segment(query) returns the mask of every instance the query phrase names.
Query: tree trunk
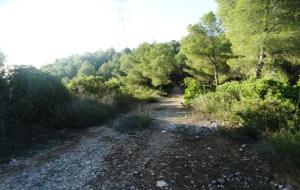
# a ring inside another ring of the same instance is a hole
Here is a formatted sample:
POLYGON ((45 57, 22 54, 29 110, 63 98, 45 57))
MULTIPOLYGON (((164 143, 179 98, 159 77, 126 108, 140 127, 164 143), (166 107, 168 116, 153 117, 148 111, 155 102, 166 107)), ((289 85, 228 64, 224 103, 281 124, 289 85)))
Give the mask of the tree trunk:
POLYGON ((271 2, 272 1, 268 0, 266 2, 265 8, 264 23, 263 38, 262 44, 260 48, 260 52, 258 58, 258 62, 256 67, 255 76, 256 78, 260 78, 261 77, 261 73, 264 66, 264 60, 263 60, 265 56, 264 49, 265 42, 266 38, 266 36, 270 31, 269 25, 270 19, 271 6, 271 2))
POLYGON ((214 75, 215 85, 218 86, 219 84, 219 78, 216 66, 215 64, 213 65, 214 69, 214 75))
POLYGON ((255 72, 255 76, 256 78, 260 78, 262 69, 264 65, 263 58, 264 60, 264 53, 263 48, 261 48, 260 53, 258 57, 258 61, 255 72))

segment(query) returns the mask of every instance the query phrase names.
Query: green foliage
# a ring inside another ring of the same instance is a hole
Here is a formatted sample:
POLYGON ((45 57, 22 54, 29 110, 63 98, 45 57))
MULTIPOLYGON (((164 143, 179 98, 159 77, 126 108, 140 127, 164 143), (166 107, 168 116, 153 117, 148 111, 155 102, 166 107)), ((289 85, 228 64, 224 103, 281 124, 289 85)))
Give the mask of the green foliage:
POLYGON ((189 74, 206 84, 212 84, 219 85, 219 75, 228 73, 229 69, 227 64, 227 60, 232 57, 231 52, 231 43, 227 40, 222 32, 220 27, 220 23, 217 19, 214 14, 210 12, 202 17, 202 22, 194 25, 190 25, 188 29, 189 33, 187 37, 184 38, 182 42, 181 53, 187 57, 187 61, 186 63, 189 68, 185 71, 189 73, 189 74))
POLYGON ((130 71, 131 70, 135 67, 138 62, 138 60, 131 54, 123 54, 120 58, 120 73, 123 77, 125 75, 126 77, 130 71))
MULTIPOLYGON (((96 125, 120 112, 127 110, 135 100, 152 101, 165 94, 173 85, 184 84, 185 89, 184 96, 185 104, 192 107, 197 113, 223 121, 232 126, 239 126, 242 132, 255 137, 267 135, 267 139, 277 153, 289 160, 298 167, 299 148, 300 96, 300 32, 300 1, 282 0, 218 0, 218 19, 212 11, 204 15, 199 23, 188 26, 188 34, 181 42, 173 41, 165 43, 143 43, 133 50, 126 48, 119 52, 111 49, 78 55, 56 60, 53 64, 47 65, 38 70, 31 67, 3 68, 4 56, 0 51, 0 150, 9 143, 13 144, 18 139, 24 140, 34 138, 46 131, 67 128, 75 128, 96 125), (250 77, 255 73, 256 78, 250 77)), ((148 128, 153 120, 149 114, 143 113, 126 115, 117 127, 118 130, 131 133, 148 128)))
POLYGON ((0 130, 2 138, 1 137, 2 144, 11 139, 28 138, 37 135, 38 132, 42 130, 43 126, 50 122, 55 111, 59 107, 69 102, 70 100, 70 95, 60 82, 51 76, 32 67, 27 67, 19 66, 21 67, 7 68, 3 71, 4 75, 1 76, 1 112, 0 117, 1 125, 0 130))
POLYGON ((122 86, 122 91, 130 94, 140 100, 152 101, 164 92, 169 86, 172 82, 173 77, 178 76, 182 76, 182 72, 175 69, 181 67, 178 63, 176 59, 176 55, 179 50, 179 42, 174 41, 167 43, 152 43, 154 44, 145 43, 141 44, 138 48, 134 49, 131 53, 127 53, 120 56, 117 61, 118 63, 115 67, 116 74, 109 75, 118 78, 122 86))
POLYGON ((117 124, 116 129, 121 132, 125 132, 130 134, 150 128, 152 124, 154 119, 153 118, 149 113, 135 113, 127 115, 120 119, 119 123, 117 124))
POLYGON ((94 97, 73 97, 71 102, 65 106, 59 107, 55 110, 55 114, 52 118, 51 124, 57 128, 75 128, 86 127, 96 125, 104 121, 113 116, 114 110, 108 105, 100 102, 94 97))
POLYGON ((99 77, 90 76, 88 77, 84 77, 76 78, 72 80, 68 81, 68 82, 66 85, 69 90, 74 94, 80 95, 89 94, 96 94, 100 93, 100 95, 104 95, 103 94, 106 90, 103 78, 99 77))
POLYGON ((67 91, 58 80, 54 79, 53 77, 38 70, 32 67, 17 67, 7 72, 5 79, 9 93, 9 95, 6 99, 7 113, 7 117, 11 119, 15 124, 19 123, 30 123, 40 121, 44 121, 51 113, 53 109, 57 106, 69 101, 70 97, 67 91))
POLYGON ((150 102, 153 102, 162 95, 163 95, 163 93, 157 90, 152 89, 148 87, 138 86, 127 86, 122 88, 122 91, 130 94, 134 97, 139 100, 150 102))
POLYGON ((299 161, 300 153, 300 132, 283 131, 281 132, 277 132, 272 134, 267 137, 265 143, 263 144, 265 148, 263 152, 265 157, 270 161, 273 168, 277 172, 284 173, 294 180, 299 182, 300 176, 300 159, 299 161))
POLYGON ((119 74, 119 69, 120 65, 119 56, 117 55, 118 56, 113 56, 115 57, 111 60, 103 64, 102 64, 97 73, 98 75, 102 76, 107 80, 108 80, 112 77, 117 77, 119 74))
POLYGON ((95 69, 93 65, 87 62, 84 62, 81 66, 79 70, 78 71, 78 77, 83 77, 95 75, 95 69))
POLYGON ((241 68, 245 64, 252 64, 252 66, 256 76, 260 76, 263 66, 267 64, 272 64, 273 66, 277 66, 284 62, 288 61, 289 64, 295 62, 295 59, 299 59, 300 43, 299 29, 300 25, 299 18, 299 9, 295 8, 300 6, 300 1, 294 1, 268 0, 265 1, 255 0, 218 0, 218 13, 222 20, 226 31, 226 35, 232 43, 234 53, 244 57, 239 63, 241 68))
POLYGON ((139 86, 147 88, 157 88, 161 89, 171 83, 171 76, 175 71, 176 65, 176 61, 175 56, 178 51, 177 44, 173 42, 169 43, 149 44, 147 43, 141 44, 138 48, 134 50, 132 56, 127 55, 122 57, 121 62, 121 71, 127 76, 123 77, 125 82, 125 86, 139 86))
POLYGON ((175 54, 174 49, 172 52, 171 46, 168 44, 154 44, 149 50, 149 54, 144 55, 145 62, 142 62, 143 66, 143 75, 151 80, 152 85, 155 87, 163 86, 167 85, 171 83, 170 78, 172 72, 174 71, 176 62, 175 58, 175 54))
POLYGON ((87 53, 83 55, 74 55, 66 58, 58 59, 52 64, 48 65, 42 67, 41 70, 51 74, 52 75, 60 79, 67 78, 71 79, 79 75, 87 76, 91 75, 95 75, 98 70, 101 65, 113 59, 113 58, 115 54, 116 53, 114 49, 109 49, 105 51, 99 51, 92 53, 87 53), (78 71, 82 68, 81 75, 78 71))
POLYGON ((151 44, 147 43, 143 43, 137 48, 133 50, 125 49, 120 52, 116 52, 112 49, 105 51, 101 51, 93 53, 89 53, 82 55, 75 55, 67 58, 56 60, 55 64, 48 65, 43 67, 42 70, 45 71, 62 80, 64 84, 71 85, 70 80, 74 79, 72 83, 76 82, 76 78, 83 78, 93 76, 98 76, 103 79, 101 82, 108 81, 113 78, 119 81, 119 87, 123 89, 123 92, 131 95, 140 99, 147 100, 154 99, 160 93, 167 90, 171 84, 173 79, 177 83, 179 83, 183 80, 182 61, 179 65, 175 55, 179 52, 180 46, 175 40, 168 43, 155 43, 151 44))
POLYGON ((235 108, 235 113, 241 120, 242 124, 244 128, 244 132, 249 135, 256 137, 260 135, 261 133, 266 132, 270 132, 279 131, 283 129, 291 129, 291 126, 289 124, 293 118, 293 114, 295 111, 295 106, 289 100, 285 99, 280 99, 271 96, 264 100, 258 99, 251 99, 242 101, 239 109, 235 108))
POLYGON ((68 128, 86 127, 98 124, 120 112, 127 111, 135 100, 129 95, 122 92, 118 80, 114 79, 106 81, 101 77, 94 76, 77 78, 66 81, 66 87, 62 85, 58 79, 32 67, 28 67, 18 66, 20 67, 6 68, 2 67, 0 71, 0 146, 1 156, 6 156, 3 154, 11 154, 10 148, 14 149, 29 145, 36 139, 45 139, 52 136, 51 134, 57 130, 68 128))
POLYGON ((112 108, 120 109, 120 110, 129 108, 129 105, 134 101, 133 99, 129 94, 122 91, 118 80, 114 78, 108 81, 103 81, 105 80, 101 77, 97 77, 91 76, 90 77, 82 78, 76 78, 70 81, 66 85, 67 87, 73 95, 73 96, 77 96, 100 103, 101 104, 107 105, 112 108))
POLYGON ((298 167, 296 168, 300 168, 300 159, 299 161, 300 153, 300 133, 299 131, 295 133, 289 132, 287 132, 275 133, 270 136, 268 140, 269 140, 272 145, 277 153, 279 153, 284 159, 282 160, 288 160, 290 161, 298 167))
POLYGON ((212 87, 210 86, 205 85, 201 85, 196 79, 188 77, 189 78, 185 78, 184 83, 185 87, 184 94, 184 100, 186 105, 190 105, 194 99, 195 99, 201 94, 207 93, 208 92, 212 90, 212 87))
POLYGON ((223 121, 227 122, 232 125, 242 125, 244 130, 248 135, 257 136, 266 131, 278 131, 284 128, 292 129, 294 126, 292 124, 293 119, 296 109, 296 104, 298 97, 296 92, 299 92, 299 88, 287 85, 280 82, 269 79, 258 79, 260 80, 251 79, 241 83, 235 82, 226 83, 217 87, 216 91, 201 95, 196 99, 193 105, 194 108, 197 112, 208 115, 223 121))

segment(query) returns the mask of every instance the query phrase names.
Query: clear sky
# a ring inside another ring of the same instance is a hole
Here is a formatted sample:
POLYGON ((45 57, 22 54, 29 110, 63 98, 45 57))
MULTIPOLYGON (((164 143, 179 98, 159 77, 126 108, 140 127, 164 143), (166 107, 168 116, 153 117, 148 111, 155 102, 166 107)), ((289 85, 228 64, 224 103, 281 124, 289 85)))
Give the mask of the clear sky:
POLYGON ((216 5, 214 0, 0 0, 0 48, 7 57, 7 64, 30 64, 38 67, 45 64, 50 63, 56 59, 78 53, 91 52, 112 47, 118 49, 123 48, 126 46, 132 48, 145 41, 150 42, 163 42, 173 40, 179 40, 187 33, 186 29, 188 24, 196 23, 203 14, 209 11, 216 11, 216 5), (120 1, 123 1, 122 5, 122 9, 120 8, 120 1), (124 14, 119 14, 121 9, 124 14))

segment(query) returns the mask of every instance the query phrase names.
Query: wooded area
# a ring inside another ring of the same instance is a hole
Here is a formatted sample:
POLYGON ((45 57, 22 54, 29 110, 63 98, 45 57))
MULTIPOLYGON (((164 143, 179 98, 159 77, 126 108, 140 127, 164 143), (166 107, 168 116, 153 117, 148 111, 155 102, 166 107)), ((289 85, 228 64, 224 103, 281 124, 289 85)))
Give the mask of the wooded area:
POLYGON ((6 157, 12 154, 15 147, 30 147, 34 138, 43 141, 60 129, 70 129, 93 126, 134 107, 135 103, 144 101, 149 102, 154 101, 161 96, 167 96, 174 86, 178 86, 184 90, 184 105, 191 109, 193 113, 209 119, 215 119, 229 129, 236 129, 238 133, 255 139, 274 151, 278 154, 285 166, 288 174, 299 180, 300 176, 300 79, 300 0, 217 0, 218 9, 216 13, 210 12, 202 16, 199 22, 188 26, 188 34, 180 41, 174 41, 163 43, 143 43, 133 49, 126 48, 119 52, 113 49, 104 50, 80 55, 73 55, 56 61, 39 69, 29 66, 4 66, 5 60, 4 54, 0 53, 0 107, 0 145, 1 157, 6 157))

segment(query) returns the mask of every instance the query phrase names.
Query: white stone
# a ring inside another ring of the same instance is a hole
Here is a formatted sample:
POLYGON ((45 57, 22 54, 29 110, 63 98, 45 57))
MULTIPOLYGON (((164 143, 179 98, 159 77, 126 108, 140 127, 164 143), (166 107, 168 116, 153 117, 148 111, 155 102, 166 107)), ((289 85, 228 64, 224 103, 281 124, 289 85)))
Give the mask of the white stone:
POLYGON ((168 185, 164 180, 159 180, 158 182, 157 180, 156 186, 160 188, 164 188, 169 186, 168 185))
POLYGON ((225 182, 226 181, 222 178, 221 178, 217 180, 220 184, 224 184, 225 182))

